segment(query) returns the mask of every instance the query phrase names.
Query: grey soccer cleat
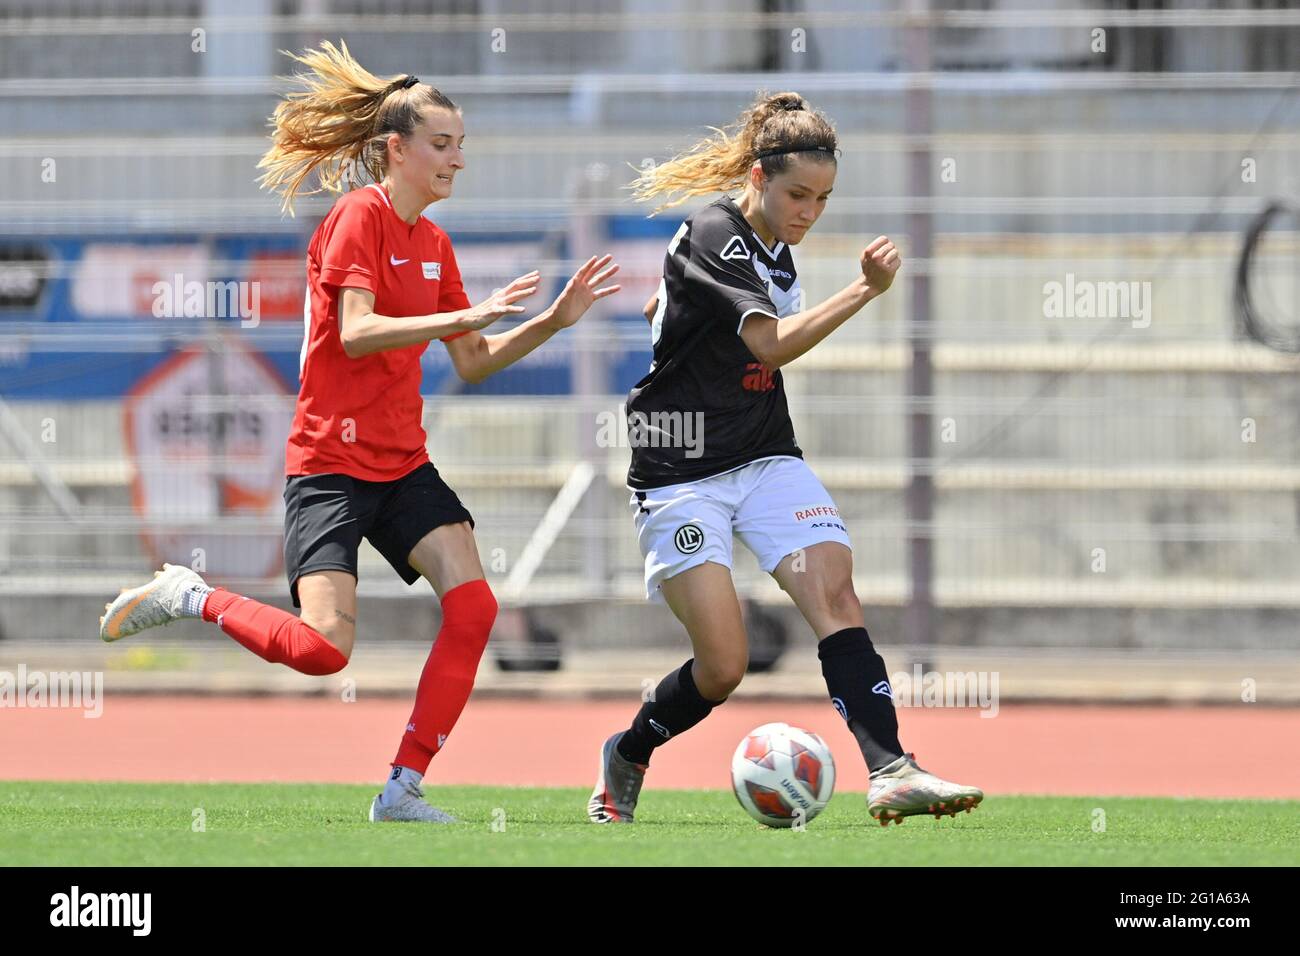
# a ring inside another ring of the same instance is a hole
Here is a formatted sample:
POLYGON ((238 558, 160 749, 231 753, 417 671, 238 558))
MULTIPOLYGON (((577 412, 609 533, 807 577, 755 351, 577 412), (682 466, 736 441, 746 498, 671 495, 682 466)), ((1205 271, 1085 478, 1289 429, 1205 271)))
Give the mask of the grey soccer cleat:
POLYGON ((155 626, 169 624, 181 617, 182 593, 194 586, 207 587, 202 577, 187 567, 165 564, 162 571, 155 572, 154 579, 147 584, 131 589, 123 589, 113 601, 106 605, 106 613, 100 620, 100 638, 108 643, 155 626))
POLYGON ((423 822, 444 824, 457 823, 456 818, 426 802, 424 790, 417 784, 409 781, 403 781, 403 793, 392 805, 381 802, 382 793, 377 795, 372 801, 368 818, 370 822, 423 822))
POLYGON ((632 823, 638 798, 648 766, 630 762, 618 752, 616 745, 623 733, 619 732, 607 739, 602 748, 599 776, 587 807, 588 818, 595 823, 632 823))
POLYGON ((899 824, 909 815, 933 814, 936 818, 974 809, 984 798, 983 792, 976 788, 948 782, 924 770, 917 765, 914 754, 908 752, 890 764, 871 773, 867 800, 869 814, 886 826, 892 820, 899 824))

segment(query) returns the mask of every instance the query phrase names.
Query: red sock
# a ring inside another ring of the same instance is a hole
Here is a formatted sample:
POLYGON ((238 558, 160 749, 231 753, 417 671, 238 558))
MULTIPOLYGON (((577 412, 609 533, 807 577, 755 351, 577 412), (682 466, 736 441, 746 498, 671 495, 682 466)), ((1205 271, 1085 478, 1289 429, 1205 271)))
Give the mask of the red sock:
POLYGON ((304 674, 320 676, 336 673, 347 664, 347 658, 323 635, 294 615, 275 607, 254 601, 218 587, 208 595, 203 611, 203 619, 217 624, 228 635, 255 654, 272 663, 281 663, 304 674))
POLYGON ((498 605, 486 581, 478 578, 447 591, 442 600, 443 622, 419 680, 413 712, 392 765, 407 767, 423 775, 435 753, 441 748, 461 713, 471 693, 478 665, 496 617, 498 605))

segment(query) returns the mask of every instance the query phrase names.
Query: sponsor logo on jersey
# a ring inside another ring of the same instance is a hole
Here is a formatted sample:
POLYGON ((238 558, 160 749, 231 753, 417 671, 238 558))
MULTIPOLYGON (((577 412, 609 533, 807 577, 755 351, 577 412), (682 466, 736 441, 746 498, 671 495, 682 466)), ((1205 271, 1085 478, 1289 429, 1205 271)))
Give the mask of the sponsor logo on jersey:
POLYGON ((432 280, 440 280, 441 263, 439 262, 422 262, 423 275, 425 279, 432 280))
POLYGON ((771 276, 787 279, 792 279, 793 277, 790 273, 777 269, 768 267, 768 274, 771 276))
POLYGON ((775 386, 773 371, 768 369, 760 362, 746 364, 742 384, 743 389, 754 392, 764 392, 772 390, 775 386))
POLYGON ((732 236, 726 244, 720 254, 720 258, 725 261, 734 260, 740 260, 747 261, 752 257, 740 236, 732 236))
POLYGON ((808 526, 811 528, 836 529, 847 532, 846 528, 841 524, 834 522, 815 522, 808 526))
POLYGON ((704 540, 704 532, 699 526, 692 524, 687 524, 678 528, 674 536, 674 542, 680 553, 691 554, 696 552, 702 547, 704 540))

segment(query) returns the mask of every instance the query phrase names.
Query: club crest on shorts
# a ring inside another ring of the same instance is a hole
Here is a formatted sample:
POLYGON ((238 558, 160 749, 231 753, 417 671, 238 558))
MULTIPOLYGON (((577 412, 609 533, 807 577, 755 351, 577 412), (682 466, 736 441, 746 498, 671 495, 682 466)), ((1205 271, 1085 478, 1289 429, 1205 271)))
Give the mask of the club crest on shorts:
POLYGON ((704 532, 697 525, 687 524, 678 528, 674 535, 674 543, 680 553, 687 554, 693 554, 701 548, 704 540, 704 532))

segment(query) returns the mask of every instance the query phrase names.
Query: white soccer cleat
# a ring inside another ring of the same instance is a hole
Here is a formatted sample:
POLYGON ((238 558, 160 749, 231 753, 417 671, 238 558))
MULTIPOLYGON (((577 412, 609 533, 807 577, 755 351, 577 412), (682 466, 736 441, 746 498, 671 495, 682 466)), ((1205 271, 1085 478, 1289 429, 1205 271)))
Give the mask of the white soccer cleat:
POLYGON ((201 576, 187 567, 165 564, 162 571, 155 572, 153 581, 133 589, 123 589, 115 600, 106 605, 106 613, 100 620, 100 638, 108 643, 155 626, 169 624, 181 617, 182 594, 191 587, 208 587, 201 576))
POLYGON ((390 805, 382 802, 382 793, 377 795, 372 801, 368 816, 369 822, 421 822, 445 824, 458 822, 453 816, 427 803, 424 798, 424 791, 419 785, 406 780, 402 786, 403 792, 396 802, 390 805))
POLYGON ((907 753, 890 764, 871 773, 869 793, 867 799, 869 814, 886 827, 891 820, 900 825, 907 816, 931 813, 937 818, 946 815, 955 816, 963 810, 969 812, 981 803, 985 795, 979 789, 945 781, 917 766, 914 753, 907 753))

